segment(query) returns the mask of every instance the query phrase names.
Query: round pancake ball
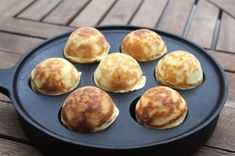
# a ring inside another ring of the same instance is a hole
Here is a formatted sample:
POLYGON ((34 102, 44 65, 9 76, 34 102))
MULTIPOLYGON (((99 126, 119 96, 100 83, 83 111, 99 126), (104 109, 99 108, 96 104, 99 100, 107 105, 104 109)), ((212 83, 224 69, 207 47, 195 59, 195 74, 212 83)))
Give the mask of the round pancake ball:
POLYGON ((68 59, 74 62, 79 63, 88 63, 97 62, 99 61, 108 54, 110 47, 109 43, 107 41, 102 33, 96 29, 92 27, 81 27, 74 31, 69 37, 65 46, 64 51, 64 56, 68 59))
POLYGON ((96 70, 94 74, 94 80, 96 85, 100 88, 110 92, 119 93, 127 92, 139 89, 144 87, 146 79, 143 75, 143 73, 140 66, 136 60, 130 56, 122 53, 113 53, 111 54, 110 54, 102 60, 101 61, 96 70))
POLYGON ((185 101, 181 95, 179 93, 172 89, 168 87, 160 86, 155 87, 151 88, 144 93, 139 100, 136 105, 135 112, 137 121, 147 127, 162 129, 172 128, 177 126, 181 124, 184 120, 186 116, 187 112, 187 105, 185 101))
POLYGON ((96 87, 90 86, 86 86, 78 89, 74 91, 68 96, 63 105, 61 111, 61 120, 64 125, 69 129, 75 131, 83 133, 87 133, 96 132, 103 130, 110 126, 115 120, 117 117, 119 113, 118 109, 115 105, 111 98, 107 93, 96 87))
POLYGON ((186 89, 191 89, 197 87, 202 84, 203 80, 203 72, 200 63, 196 57, 192 54, 188 52, 184 51, 173 51, 164 56, 158 63, 155 69, 155 76, 157 80, 163 84, 173 88, 185 90, 186 89))
POLYGON ((68 61, 62 58, 58 58, 57 57, 53 58, 50 58, 46 59, 38 64, 33 70, 30 75, 30 83, 33 90, 45 95, 60 95, 68 92, 76 88, 80 82, 80 78, 81 72, 78 72, 74 66, 68 61))
POLYGON ((125 53, 131 56, 137 60, 138 61, 151 61, 160 57, 167 52, 167 49, 165 44, 161 37, 155 32, 147 29, 139 29, 134 31, 133 31, 126 35, 121 44, 121 52, 125 53))

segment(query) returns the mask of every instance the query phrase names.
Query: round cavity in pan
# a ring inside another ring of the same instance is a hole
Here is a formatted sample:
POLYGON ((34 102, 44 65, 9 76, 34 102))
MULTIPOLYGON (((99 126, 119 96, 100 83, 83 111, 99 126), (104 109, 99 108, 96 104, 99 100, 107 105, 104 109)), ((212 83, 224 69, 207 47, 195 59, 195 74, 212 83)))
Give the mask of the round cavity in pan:
POLYGON ((131 103, 129 107, 129 112, 132 118, 137 122, 135 114, 135 108, 137 103, 141 96, 138 96, 138 97, 134 99, 131 103))

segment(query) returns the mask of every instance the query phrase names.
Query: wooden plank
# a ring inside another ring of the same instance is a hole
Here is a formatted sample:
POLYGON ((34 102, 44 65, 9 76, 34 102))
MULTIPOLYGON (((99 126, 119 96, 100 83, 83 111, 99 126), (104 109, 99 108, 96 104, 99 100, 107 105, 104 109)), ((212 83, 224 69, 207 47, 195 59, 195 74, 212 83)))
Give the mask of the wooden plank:
POLYGON ((25 10, 18 15, 17 17, 29 19, 38 21, 40 20, 47 14, 55 7, 56 7, 61 0, 52 0, 54 1, 48 0, 38 0, 25 10))
POLYGON ((17 0, 1 0, 0 10, 1 16, 1 18, 5 18, 12 17, 16 15, 18 13, 23 9, 32 3, 35 0, 19 0, 21 1, 17 0), (2 5, 3 4, 5 5, 2 5))
POLYGON ((222 156, 220 155, 227 156, 235 156, 235 153, 229 152, 222 150, 217 149, 203 146, 204 147, 202 147, 194 154, 192 155, 195 156, 222 156))
MULTIPOLYGON (((0 68, 9 68, 16 64, 16 63, 20 57, 20 55, 19 54, 15 54, 7 52, 0 51, 0 68)), ((10 99, 4 95, 0 93, 0 100, 2 100, 10 102, 10 99)))
POLYGON ((225 53, 217 51, 207 50, 222 66, 225 70, 235 72, 235 67, 233 63, 231 62, 235 62, 235 55, 229 53, 225 53))
POLYGON ((5 10, 6 11, 13 6, 14 6, 14 4, 19 0, 2 0, 1 3, 5 5, 0 5, 0 13, 3 14, 4 14, 5 10))
POLYGON ((229 51, 235 53, 235 43, 234 45, 235 39, 235 26, 234 28, 235 23, 235 19, 230 16, 227 14, 223 12, 222 17, 221 29, 220 30, 218 43, 216 49, 218 50, 229 51))
POLYGON ((113 4, 114 4, 115 0, 94 0, 93 2, 92 0, 72 22, 70 25, 75 27, 88 26, 93 26, 98 24, 98 23, 110 8, 113 4))
POLYGON ((16 112, 11 103, 8 103, 0 101, 1 108, 0 111, 0 123, 1 121, 0 128, 0 134, 3 135, 12 137, 29 142, 20 126, 16 112))
POLYGON ((3 139, 0 139, 0 155, 3 156, 43 156, 43 155, 39 150, 34 147, 33 146, 24 144, 11 141, 3 139))
POLYGON ((235 152, 235 114, 235 109, 233 108, 227 107, 225 106, 222 111, 216 128, 212 135, 206 144, 210 146, 211 146, 224 149, 235 152))
POLYGON ((55 25, 44 23, 37 22, 26 20, 17 19, 13 18, 10 18, 3 22, 0 21, 0 30, 8 31, 17 33, 22 34, 39 37, 46 38, 51 37, 58 34, 73 30, 73 28, 71 28, 63 26, 55 25))
POLYGON ((226 74, 228 79, 229 86, 229 90, 228 101, 234 101, 235 103, 235 73, 231 73, 227 72, 226 74))
POLYGON ((218 8, 212 4, 204 0, 200 0, 195 14, 192 20, 191 26, 189 31, 188 34, 187 38, 206 48, 210 48, 211 46, 215 27, 219 12, 219 8, 218 8))
POLYGON ((144 1, 140 8, 130 23, 130 25, 137 25, 149 27, 155 27, 164 9, 166 4, 167 4, 167 0, 148 0, 144 1))
POLYGON ((16 54, 2 51, 0 51, 0 68, 9 68, 15 65, 21 56, 20 54, 16 54))
POLYGON ((42 20, 45 22, 53 23, 57 24, 61 24, 65 25, 71 21, 74 17, 83 7, 85 5, 90 1, 88 0, 79 0, 79 2, 76 0, 67 0, 65 1, 64 1, 58 6, 44 19, 42 20))
POLYGON ((235 109, 235 101, 230 101, 228 99, 225 105, 225 106, 230 107, 234 109, 235 109))
POLYGON ((35 38, 22 36, 18 35, 11 34, 2 32, 0 32, 0 50, 7 51, 9 51, 22 54, 29 50, 30 48, 43 41, 42 39, 35 38))
POLYGON ((235 11, 234 7, 235 5, 235 1, 233 0, 207 0, 218 7, 222 9, 233 16, 235 19, 235 11))
POLYGON ((8 97, 1 93, 0 94, 0 100, 4 101, 5 102, 10 102, 11 101, 8 97))
POLYGON ((164 14, 162 19, 157 27, 158 29, 173 33, 179 36, 181 36, 183 32, 188 19, 193 6, 195 0, 173 0, 169 7, 167 9, 165 14, 164 14))
POLYGON ((141 2, 141 0, 118 0, 118 1, 115 5, 106 16, 100 24, 101 25, 115 25, 127 24, 130 19, 133 15, 140 4, 141 2))
POLYGON ((18 0, 2 0, 1 2, 5 5, 0 5, 0 13, 3 14, 7 8, 8 10, 12 5, 13 7, 13 4, 18 0))

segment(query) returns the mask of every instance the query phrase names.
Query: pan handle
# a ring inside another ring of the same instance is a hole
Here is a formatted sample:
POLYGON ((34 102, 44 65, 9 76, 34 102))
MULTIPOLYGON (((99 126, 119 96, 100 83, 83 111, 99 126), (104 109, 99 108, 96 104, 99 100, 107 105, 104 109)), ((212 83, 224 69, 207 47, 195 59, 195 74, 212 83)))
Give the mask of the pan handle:
POLYGON ((12 77, 13 71, 13 66, 12 68, 2 69, 0 69, 0 92, 9 97, 9 93, 10 85, 11 85, 13 76, 12 77))

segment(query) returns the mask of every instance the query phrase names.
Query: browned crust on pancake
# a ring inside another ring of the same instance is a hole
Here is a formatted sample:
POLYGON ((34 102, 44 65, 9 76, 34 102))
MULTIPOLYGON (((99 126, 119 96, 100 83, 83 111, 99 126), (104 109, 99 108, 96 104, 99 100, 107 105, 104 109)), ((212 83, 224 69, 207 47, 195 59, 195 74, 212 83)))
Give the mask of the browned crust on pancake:
POLYGON ((150 30, 146 29, 138 29, 128 34, 123 40, 121 44, 121 50, 122 52, 132 56, 133 57, 137 60, 140 61, 149 61, 157 58, 161 56, 163 53, 166 47, 164 43, 160 36, 156 33, 150 30), (156 46, 160 46, 160 44, 164 44, 161 48, 156 51, 151 51, 151 46, 156 45, 156 46), (144 50, 148 49, 147 52, 144 50))
POLYGON ((137 102, 138 108, 136 106, 136 117, 140 123, 141 123, 150 127, 157 128, 165 127, 166 126, 175 122, 184 115, 187 111, 187 106, 184 100, 180 95, 179 93, 171 89, 161 86, 157 87, 152 88, 145 92, 138 102, 138 104, 137 102), (166 118, 165 122, 157 124, 158 125, 154 124, 151 123, 161 118, 166 118), (147 100, 147 105, 146 103, 142 100, 147 100), (174 118, 170 118, 173 116, 171 115, 175 115, 174 118), (153 113, 151 112, 156 111, 153 113), (169 118, 169 120, 166 119, 169 118))
MULTIPOLYGON (((116 60, 116 57, 112 58, 110 56, 110 58, 115 64, 120 66, 120 68, 116 68, 115 72, 112 75, 112 77, 109 83, 112 84, 110 89, 111 91, 120 90, 124 90, 133 88, 133 86, 137 83, 140 78, 137 74, 138 73, 130 72, 130 70, 124 72, 122 69, 123 66, 128 66, 129 69, 138 68, 140 68, 141 67, 137 64, 129 64, 129 62, 125 62, 116 60), (124 80, 132 80, 130 79, 135 80, 131 84, 124 80)), ((109 68, 101 68, 101 72, 105 75, 105 73, 110 73, 109 68)), ((99 79, 97 79, 97 82, 99 82, 99 79)))
POLYGON ((155 72, 155 78, 163 84, 169 86, 173 88, 182 89, 189 89, 194 88, 202 84, 203 80, 203 78, 198 81, 194 83, 188 83, 188 77, 187 72, 193 73, 198 71, 200 67, 200 63, 194 58, 193 58, 193 54, 191 57, 194 60, 190 60, 184 61, 184 63, 179 66, 178 66, 167 64, 165 60, 170 56, 173 59, 180 61, 182 60, 183 61, 183 57, 186 55, 192 55, 188 53, 178 53, 182 51, 177 51, 169 53, 159 61, 156 67, 155 72), (179 75, 181 76, 182 80, 181 82, 177 82, 177 77, 178 77, 174 71, 181 71, 183 72, 179 75), (184 68, 185 65, 189 66, 190 69, 186 70, 184 68), (163 72, 164 72, 164 77, 160 72, 160 67, 163 72), (196 61, 199 65, 198 65, 194 62, 196 61))
MULTIPOLYGON (((99 69, 102 75, 102 77, 97 77, 96 75, 95 79, 99 86, 104 89, 111 92, 114 92, 122 90, 130 91, 141 79, 143 75, 141 68, 137 62, 132 58, 128 56, 129 59, 125 58, 127 57, 116 56, 112 55, 113 56, 108 56, 108 60, 113 63, 112 67, 109 66, 105 63, 107 62, 101 62, 100 66, 99 64, 99 69), (110 85, 108 87, 103 84, 102 83, 102 79, 106 79, 110 85), (107 78, 107 74, 109 74, 112 76, 108 77, 107 78), (128 68, 128 70, 124 70, 124 68, 128 68), (115 69, 115 70, 113 73, 113 69, 115 69), (131 83, 130 81, 131 79, 131 83)), ((102 61, 106 61, 107 58, 106 58, 102 61)))
POLYGON ((87 38, 87 37, 99 35, 99 33, 95 28, 87 27, 80 27, 82 28, 78 28, 78 29, 74 31, 74 33, 82 37, 87 38))
MULTIPOLYGON (((63 81, 64 76, 67 76, 62 73, 61 74, 61 69, 63 69, 65 65, 65 62, 61 61, 61 59, 55 58, 54 59, 46 60, 41 63, 38 64, 33 71, 34 74, 31 73, 30 79, 33 89, 34 89, 39 92, 45 94, 47 93, 52 94, 64 93, 74 87, 74 86, 66 86, 66 85, 63 81), (36 79, 42 82, 44 81, 41 86, 39 86, 35 83, 36 79), (60 79, 57 79, 58 76, 60 76, 60 79), (47 71, 47 76, 46 74, 47 71)), ((70 76, 70 81, 75 85, 80 81, 80 77, 77 77, 75 74, 76 70, 71 63, 70 76)))
POLYGON ((109 44, 105 38, 103 34, 96 29, 91 27, 83 27, 74 31, 70 36, 65 46, 64 51, 64 52, 68 58, 68 59, 72 59, 69 57, 76 57, 85 61, 80 63, 88 63, 96 61, 96 58, 105 53, 109 50, 109 44), (91 40, 90 42, 80 43, 80 41, 84 41, 82 40, 91 40), (95 44, 99 46, 100 49, 98 50, 93 47, 95 44), (94 36, 97 39, 95 40, 94 41, 94 36))
POLYGON ((165 81, 164 77, 163 79, 162 77, 159 73, 157 69, 155 71, 155 76, 158 81, 164 85, 168 86, 172 88, 179 89, 191 89, 201 85, 203 81, 203 79, 202 79, 196 83, 192 84, 187 83, 186 79, 184 79, 184 81, 180 83, 175 83, 176 80, 173 74, 171 74, 173 75, 169 74, 169 78, 168 80, 170 81, 165 81), (172 83, 169 83, 170 82, 172 83))
POLYGON ((90 86, 86 86, 78 89, 71 93, 68 98, 67 98, 61 111, 61 117, 65 123, 66 126, 70 129, 75 131, 84 132, 92 132, 97 128, 101 127, 102 125, 107 124, 112 121, 112 116, 114 112, 115 114, 115 107, 113 102, 111 98, 108 94, 101 90, 95 87, 90 86))

